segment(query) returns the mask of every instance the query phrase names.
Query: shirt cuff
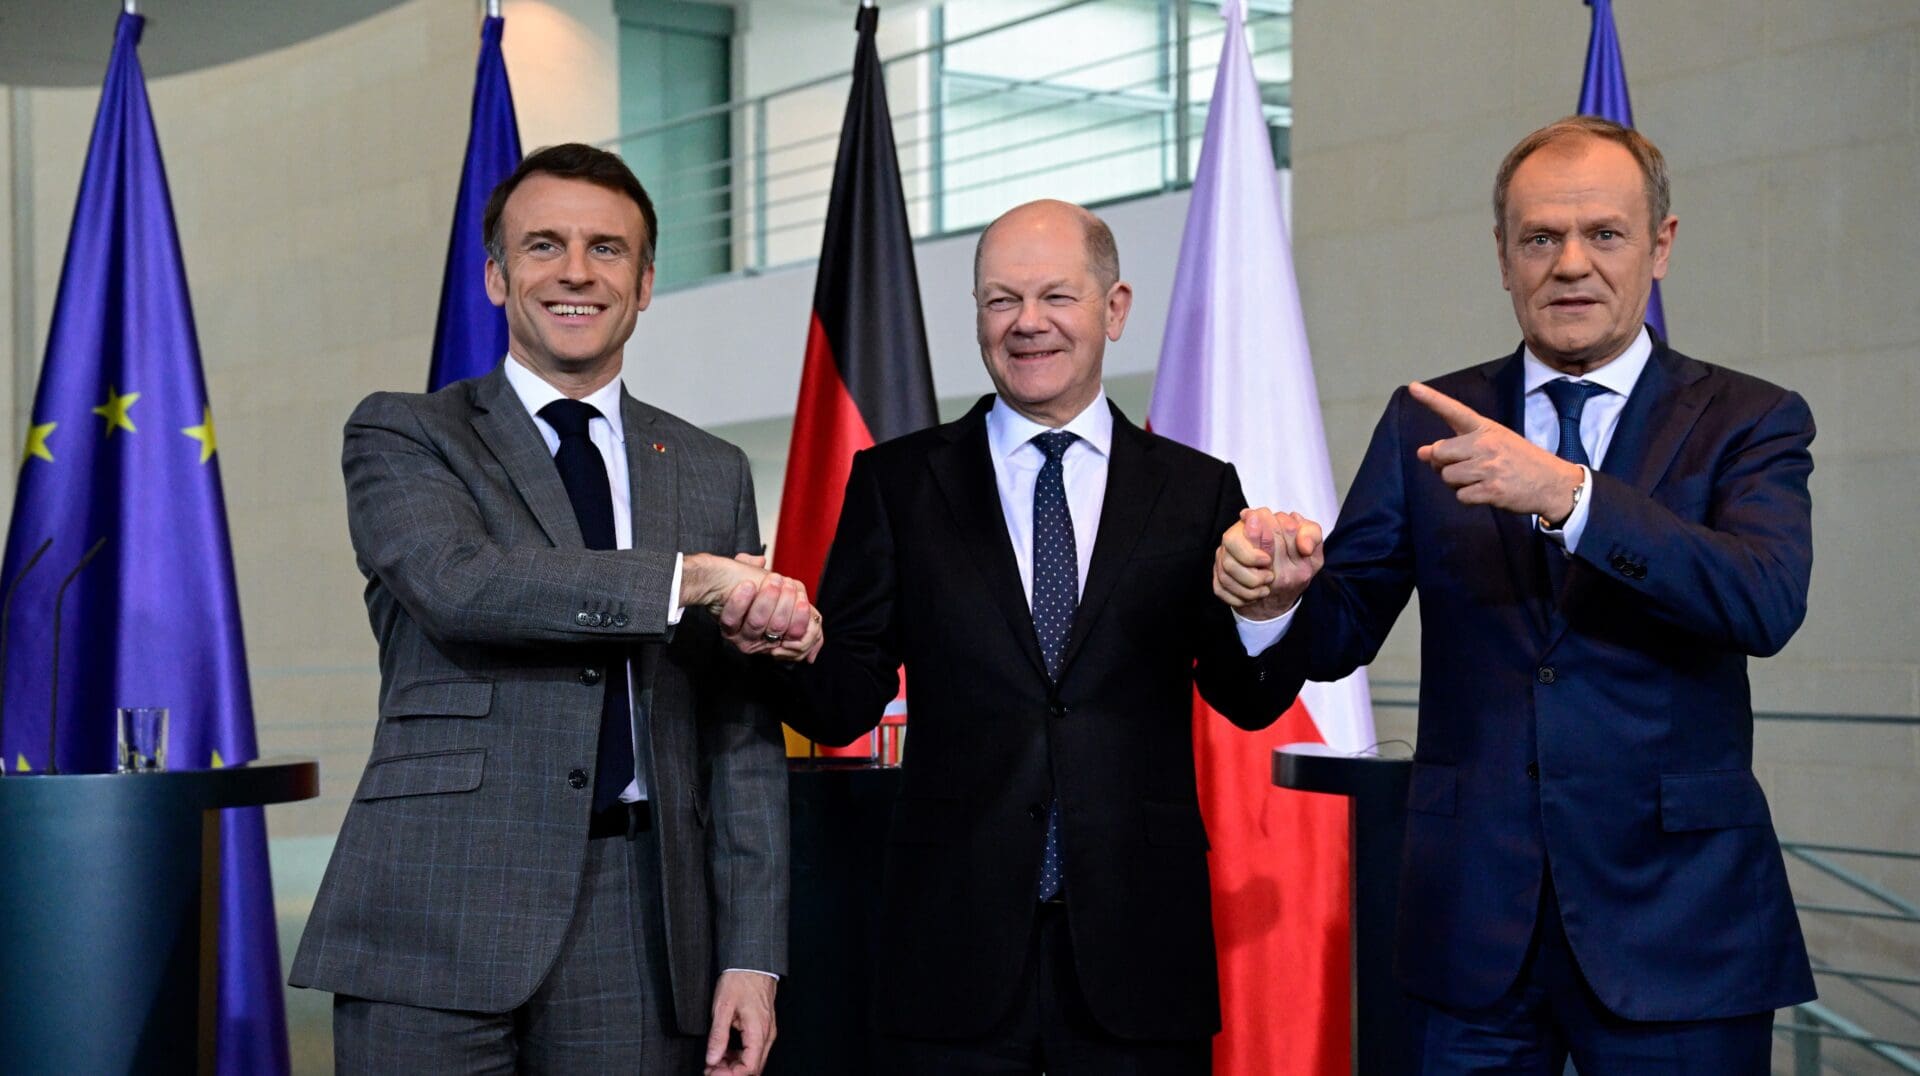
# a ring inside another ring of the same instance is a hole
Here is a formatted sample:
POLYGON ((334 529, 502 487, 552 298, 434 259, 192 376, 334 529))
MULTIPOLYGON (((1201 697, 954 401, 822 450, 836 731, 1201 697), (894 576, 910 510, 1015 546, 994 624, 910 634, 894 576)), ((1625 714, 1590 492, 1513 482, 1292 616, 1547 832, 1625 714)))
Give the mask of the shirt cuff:
POLYGON ((1249 656, 1257 656, 1282 639, 1286 635, 1299 604, 1297 600, 1288 610, 1271 619, 1256 620, 1245 617, 1237 610, 1233 611, 1235 626, 1243 646, 1249 656))
POLYGON ((669 595, 669 608, 666 620, 667 626, 676 626, 682 619, 685 609, 681 603, 682 573, 684 554, 676 553, 669 595))
POLYGON ((750 974, 762 975, 773 979, 777 982, 781 977, 777 974, 756 969, 744 968, 725 968, 722 972, 742 972, 750 974))
POLYGON ((1589 468, 1582 465, 1582 480, 1574 509, 1559 528, 1548 527, 1544 520, 1536 517, 1536 524, 1539 531, 1550 540, 1558 544, 1570 555, 1575 552, 1587 520, 1592 498, 1592 474, 1589 468))

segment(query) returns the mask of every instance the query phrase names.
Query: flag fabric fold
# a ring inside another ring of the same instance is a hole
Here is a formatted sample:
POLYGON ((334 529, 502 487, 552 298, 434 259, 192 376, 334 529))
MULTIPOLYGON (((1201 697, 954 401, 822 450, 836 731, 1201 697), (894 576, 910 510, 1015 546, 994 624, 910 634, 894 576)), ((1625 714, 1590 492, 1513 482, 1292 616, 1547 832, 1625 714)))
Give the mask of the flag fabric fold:
MULTIPOLYGON (((1590 38, 1584 66, 1583 79, 1577 110, 1579 114, 1601 117, 1630 128, 1634 126, 1622 54, 1610 0, 1584 0, 1592 9, 1590 38)), ((1659 284, 1656 280, 1649 296, 1645 320, 1663 338, 1667 337, 1659 284)))
MULTIPOLYGON (((937 414, 912 242, 880 60, 875 43, 878 9, 867 7, 858 13, 856 55, 828 204, 798 400, 776 534, 773 568, 816 591, 840 511, 854 452, 936 423, 937 414)), ((820 747, 821 754, 869 755, 872 742, 865 738, 844 749, 820 747)))
MULTIPOLYGON (((1192 192, 1149 415, 1152 430, 1234 463, 1251 504, 1302 512, 1331 530, 1337 505, 1268 127, 1246 40, 1242 0, 1228 0, 1221 9, 1227 28, 1192 192)), ((1195 740, 1200 796, 1209 836, 1224 1029, 1214 1042, 1215 1071, 1222 1076, 1350 1072, 1350 893, 1347 806, 1340 798, 1279 790, 1269 784, 1271 750, 1291 742, 1319 740, 1341 751, 1364 752, 1374 741, 1364 672, 1336 684, 1309 684, 1297 703, 1267 731, 1249 734, 1233 727, 1195 698, 1195 740)))
POLYGON ((471 111, 470 130, 452 224, 430 367, 429 391, 488 372, 507 353, 508 337, 503 311, 489 300, 484 286, 484 268, 487 257, 481 232, 484 209, 493 189, 519 165, 521 150, 512 95, 501 48, 505 19, 495 16, 484 18, 471 111))
MULTIPOLYGON (((247 762, 257 754, 243 639, 222 493, 215 423, 207 394, 168 188, 137 51, 144 19, 122 14, 90 142, 31 417, 0 580, 11 584, 42 543, 52 540, 41 562, 18 583, 6 649, 6 718, 0 750, 16 769, 95 773, 113 769, 116 706, 170 707, 169 766, 194 769, 247 762), (49 631, 60 580, 100 538, 106 543, 67 593, 57 686, 49 631), (58 696, 58 758, 49 756, 48 700, 58 696)), ((278 950, 262 811, 254 807, 224 813, 219 936, 218 1072, 286 1073, 289 1065, 278 950)))

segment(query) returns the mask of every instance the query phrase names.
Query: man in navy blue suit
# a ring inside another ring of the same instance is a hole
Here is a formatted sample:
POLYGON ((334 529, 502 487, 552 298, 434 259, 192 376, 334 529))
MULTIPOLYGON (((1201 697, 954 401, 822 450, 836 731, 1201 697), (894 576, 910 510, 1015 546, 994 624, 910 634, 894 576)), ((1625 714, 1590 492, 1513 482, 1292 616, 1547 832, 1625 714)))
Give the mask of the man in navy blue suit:
POLYGON ((1767 803, 1751 771, 1752 720, 1746 659, 1779 652, 1804 618, 1810 570, 1811 413, 1797 393, 1676 353, 1642 324, 1651 284, 1665 275, 1676 230, 1663 157, 1642 135, 1604 120, 1577 116, 1535 131, 1509 153, 1495 180, 1495 241, 1525 344, 1514 354, 1395 392, 1330 535, 1296 514, 1251 510, 1226 535, 1216 560, 1215 591, 1245 619, 1270 622, 1289 681, 1337 679, 1372 660, 1411 593, 1419 591, 1423 641, 1418 744, 1408 800, 1396 964, 1403 986, 1428 1004, 1424 1072, 1560 1073, 1570 1052, 1581 1073, 1767 1073, 1773 1009, 1812 999, 1815 991, 1767 803))

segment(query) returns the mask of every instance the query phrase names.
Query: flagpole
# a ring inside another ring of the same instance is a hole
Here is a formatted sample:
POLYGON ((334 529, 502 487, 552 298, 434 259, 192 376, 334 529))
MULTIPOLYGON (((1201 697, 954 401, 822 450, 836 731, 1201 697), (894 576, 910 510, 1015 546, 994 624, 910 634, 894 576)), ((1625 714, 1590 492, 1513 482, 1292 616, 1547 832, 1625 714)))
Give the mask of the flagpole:
POLYGON ((497 18, 501 17, 501 0, 486 0, 485 7, 485 11, 486 17, 493 18, 497 18))
POLYGON ((123 0, 123 12, 128 15, 138 15, 138 4, 137 0, 123 0))

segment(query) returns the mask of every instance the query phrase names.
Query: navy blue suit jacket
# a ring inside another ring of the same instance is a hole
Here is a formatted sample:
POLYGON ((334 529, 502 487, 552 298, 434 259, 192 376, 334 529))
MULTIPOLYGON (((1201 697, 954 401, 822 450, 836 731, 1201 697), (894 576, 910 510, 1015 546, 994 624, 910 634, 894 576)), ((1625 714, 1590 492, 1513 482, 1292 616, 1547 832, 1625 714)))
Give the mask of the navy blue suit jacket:
MULTIPOLYGON (((1544 872, 1550 869, 1567 935, 1583 972, 1608 1009, 1631 1020, 1703 1019, 1764 1011, 1813 998, 1814 986, 1766 801, 1750 769, 1753 729, 1746 658, 1777 653, 1803 620, 1811 565, 1810 502, 1812 415, 1799 395, 1749 376, 1687 358, 1657 341, 1590 489, 1590 515, 1557 601, 1547 591, 1543 546, 1528 517, 1463 503, 1414 452, 1451 431, 1401 388, 1389 402, 1326 547, 1326 568, 1304 595, 1279 662, 1290 679, 1334 680, 1371 661, 1411 593, 1419 591, 1422 634, 1419 728, 1401 880, 1396 968, 1411 993, 1457 1007, 1490 1004, 1515 982, 1536 921, 1544 872)), ((1509 429, 1523 430, 1522 360, 1519 353, 1428 382, 1509 429)))

